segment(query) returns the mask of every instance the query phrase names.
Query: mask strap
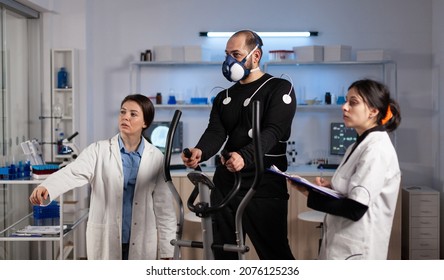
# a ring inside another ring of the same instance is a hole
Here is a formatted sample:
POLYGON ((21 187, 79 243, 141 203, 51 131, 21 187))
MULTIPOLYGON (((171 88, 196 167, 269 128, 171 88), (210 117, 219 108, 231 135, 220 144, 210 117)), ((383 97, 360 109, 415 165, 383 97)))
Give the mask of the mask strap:
POLYGON ((245 63, 257 48, 258 50, 259 45, 257 44, 253 50, 244 58, 245 63))
MULTIPOLYGON (((243 64, 247 63, 246 62, 253 53, 259 46, 258 43, 253 50, 243 59, 243 64)), ((252 72, 259 71, 260 69, 260 67, 255 67, 257 68, 251 69, 249 70, 250 74, 252 72)))

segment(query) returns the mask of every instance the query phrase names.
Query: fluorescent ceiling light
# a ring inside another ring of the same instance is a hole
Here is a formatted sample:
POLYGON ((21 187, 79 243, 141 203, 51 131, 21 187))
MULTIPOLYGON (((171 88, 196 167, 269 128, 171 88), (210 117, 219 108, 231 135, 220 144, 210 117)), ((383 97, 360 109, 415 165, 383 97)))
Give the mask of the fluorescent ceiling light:
MULTIPOLYGON (((305 37, 318 36, 318 32, 316 31, 304 31, 302 32, 255 32, 261 37, 305 37)), ((232 36, 235 32, 201 32, 198 34, 202 37, 228 37, 232 36)))

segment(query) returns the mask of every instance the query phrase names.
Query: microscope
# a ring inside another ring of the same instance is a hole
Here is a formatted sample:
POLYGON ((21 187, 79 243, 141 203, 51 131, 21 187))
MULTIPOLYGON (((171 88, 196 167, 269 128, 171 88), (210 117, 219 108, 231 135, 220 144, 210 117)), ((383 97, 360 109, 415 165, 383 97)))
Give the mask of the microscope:
POLYGON ((61 155, 65 156, 69 156, 70 157, 66 157, 64 162, 59 166, 62 167, 66 165, 71 161, 77 158, 77 157, 80 152, 79 148, 77 146, 73 141, 72 143, 72 139, 76 137, 79 134, 76 130, 76 132, 67 138, 60 140, 57 142, 58 150, 58 154, 61 155))

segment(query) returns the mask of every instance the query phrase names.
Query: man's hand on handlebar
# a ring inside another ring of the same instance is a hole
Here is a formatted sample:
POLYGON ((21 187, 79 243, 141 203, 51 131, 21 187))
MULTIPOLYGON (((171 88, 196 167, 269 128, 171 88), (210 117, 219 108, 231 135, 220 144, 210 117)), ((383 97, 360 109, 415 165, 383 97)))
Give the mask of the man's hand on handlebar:
POLYGON ((243 169, 245 164, 243 159, 241 155, 236 152, 233 152, 229 153, 230 156, 228 160, 225 161, 224 157, 222 156, 221 158, 222 164, 226 166, 227 170, 231 172, 238 172, 243 169))
POLYGON ((191 156, 187 155, 186 156, 183 152, 181 155, 182 160, 185 166, 195 169, 199 164, 200 160, 201 160, 202 152, 200 149, 196 148, 189 149, 190 153, 191 151, 191 156))

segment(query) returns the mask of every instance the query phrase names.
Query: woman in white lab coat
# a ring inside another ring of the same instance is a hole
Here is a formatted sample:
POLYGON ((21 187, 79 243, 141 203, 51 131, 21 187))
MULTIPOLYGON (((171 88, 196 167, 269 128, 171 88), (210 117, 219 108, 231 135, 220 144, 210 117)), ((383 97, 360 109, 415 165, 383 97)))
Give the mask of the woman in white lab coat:
POLYGON ((331 182, 318 177, 316 183, 322 186, 334 189, 344 195, 345 199, 335 199, 297 185, 297 188, 307 196, 307 206, 313 209, 327 213, 324 222, 324 233, 319 258, 324 259, 386 259, 394 214, 400 185, 401 175, 396 152, 389 137, 388 133, 396 129, 401 120, 399 106, 390 96, 389 91, 385 85, 372 80, 360 80, 355 82, 349 87, 345 103, 342 107, 343 119, 346 126, 355 129, 358 134, 358 140, 347 149, 346 153, 334 175, 331 182))
POLYGON ((127 96, 121 103, 119 122, 119 134, 110 139, 99 141, 90 145, 80 154, 76 160, 47 178, 40 186, 36 187, 30 197, 31 204, 47 204, 69 190, 89 184, 91 188, 90 206, 86 234, 88 259, 168 259, 173 257, 173 247, 169 242, 175 238, 176 222, 176 214, 174 208, 172 195, 163 177, 163 156, 162 152, 142 137, 142 131, 150 125, 154 117, 154 106, 146 96, 137 94, 127 96))

